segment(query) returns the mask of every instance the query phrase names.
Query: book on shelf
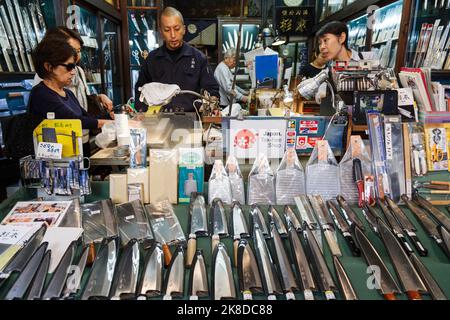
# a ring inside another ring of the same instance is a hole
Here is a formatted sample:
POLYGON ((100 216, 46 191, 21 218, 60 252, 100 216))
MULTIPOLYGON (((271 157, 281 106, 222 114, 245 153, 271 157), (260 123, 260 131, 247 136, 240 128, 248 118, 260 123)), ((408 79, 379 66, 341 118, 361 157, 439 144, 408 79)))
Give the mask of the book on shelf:
POLYGON ((399 74, 400 82, 404 88, 411 88, 413 92, 416 101, 418 105, 419 110, 428 112, 435 111, 431 93, 431 73, 429 69, 411 68, 401 68, 401 72, 399 74))

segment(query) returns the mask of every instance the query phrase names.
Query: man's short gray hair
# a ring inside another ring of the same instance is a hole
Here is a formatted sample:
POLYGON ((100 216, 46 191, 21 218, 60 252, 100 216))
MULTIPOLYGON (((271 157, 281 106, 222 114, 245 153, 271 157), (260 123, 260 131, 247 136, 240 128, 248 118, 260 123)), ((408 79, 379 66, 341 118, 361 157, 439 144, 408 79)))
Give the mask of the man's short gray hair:
POLYGON ((179 17, 182 23, 183 26, 184 24, 184 20, 183 16, 180 11, 172 7, 167 7, 161 12, 160 17, 164 16, 168 17, 175 16, 179 17))
POLYGON ((224 59, 225 58, 235 57, 236 53, 236 49, 234 48, 230 48, 228 49, 227 49, 224 55, 224 59))

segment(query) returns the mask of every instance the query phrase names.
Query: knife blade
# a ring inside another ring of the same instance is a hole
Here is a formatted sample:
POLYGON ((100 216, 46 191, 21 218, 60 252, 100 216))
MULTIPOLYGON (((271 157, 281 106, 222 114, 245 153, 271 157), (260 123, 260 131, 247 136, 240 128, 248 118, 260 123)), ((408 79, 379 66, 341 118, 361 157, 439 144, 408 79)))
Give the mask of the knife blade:
POLYGON ((364 226, 362 222, 353 210, 348 204, 345 199, 345 198, 340 195, 339 194, 336 198, 345 218, 350 226, 353 224, 357 225, 361 230, 365 230, 364 226))
POLYGON ((399 223, 412 242, 418 252, 420 256, 427 256, 428 252, 419 239, 415 233, 416 229, 412 223, 409 220, 405 214, 394 202, 391 198, 385 195, 385 199, 387 202, 389 207, 392 211, 399 223))
POLYGON ((211 229, 213 230, 212 241, 212 252, 214 252, 215 247, 220 240, 221 237, 228 237, 228 227, 224 208, 223 203, 220 199, 214 199, 212 203, 210 213, 211 217, 210 222, 211 220, 211 229))
POLYGON ((178 245, 176 250, 172 257, 169 267, 166 273, 165 285, 163 292, 164 295, 163 300, 170 300, 174 297, 182 298, 184 293, 184 276, 185 272, 184 265, 184 249, 182 245, 178 245))
POLYGON ((301 218, 302 222, 306 224, 316 238, 317 243, 321 251, 323 251, 322 238, 320 227, 314 214, 311 206, 306 195, 301 195, 294 198, 295 202, 301 218))
POLYGON ((269 230, 268 230, 266 222, 262 213, 258 206, 254 204, 254 205, 251 206, 250 214, 252 219, 252 223, 251 224, 253 228, 254 229, 257 225, 263 234, 265 238, 269 238, 269 230))
POLYGON ((156 242, 148 251, 146 255, 144 264, 143 273, 139 284, 138 291, 139 299, 144 299, 153 297, 161 295, 162 292, 163 280, 164 256, 161 244, 156 242))
POLYGON ((377 219, 381 217, 379 216, 378 212, 375 209, 375 208, 365 204, 362 209, 362 212, 370 226, 375 233, 378 233, 377 224, 377 219))
POLYGON ((441 236, 441 237, 443 244, 443 249, 444 247, 448 257, 449 256, 450 258, 450 233, 447 229, 442 226, 438 226, 438 231, 441 236))
POLYGON ((397 238, 391 231, 386 224, 380 218, 378 221, 378 229, 382 240, 390 257, 396 272, 405 292, 410 300, 421 300, 420 292, 425 292, 427 291, 419 275, 409 259, 402 246, 398 243, 397 238))
POLYGON ((212 290, 214 294, 214 300, 233 299, 237 298, 235 285, 232 271, 231 262, 229 257, 227 253, 225 245, 223 243, 219 242, 215 248, 213 255, 212 284, 213 287, 212 290))
POLYGON ((288 224, 288 226, 290 222, 297 232, 301 232, 302 230, 302 226, 300 222, 294 212, 291 208, 291 207, 286 205, 284 209, 284 213, 287 224, 288 224))
POLYGON ((333 262, 338 281, 339 285, 341 289, 341 292, 345 300, 358 300, 357 294, 356 293, 344 268, 342 264, 337 256, 333 256, 333 262))
POLYGON ((395 235, 406 252, 410 253, 414 253, 411 247, 404 236, 400 225, 395 218, 392 213, 382 200, 378 198, 377 201, 378 206, 380 207, 392 231, 395 235))
POLYGON ((64 254, 60 262, 55 270, 51 279, 47 287, 42 296, 42 300, 58 299, 60 298, 63 290, 66 283, 67 275, 68 275, 67 271, 72 263, 73 259, 74 259, 77 242, 75 241, 70 244, 68 248, 64 254))
POLYGON ((110 300, 130 300, 135 299, 138 279, 140 258, 139 249, 139 242, 135 239, 131 239, 124 248, 120 256, 111 288, 110 295, 110 300))
POLYGON ((191 226, 189 237, 187 249, 186 262, 186 266, 188 269, 191 265, 196 251, 196 242, 197 236, 208 236, 207 219, 206 206, 206 202, 203 194, 198 193, 194 192, 195 193, 191 193, 189 213, 190 213, 190 228, 191 226))
POLYGON ((269 300, 276 300, 276 295, 282 293, 280 282, 276 268, 271 255, 267 246, 264 235, 256 224, 253 231, 253 238, 255 247, 255 251, 257 259, 264 290, 265 294, 267 295, 269 300))
POLYGON ((302 245, 299 237, 295 229, 292 224, 288 220, 288 230, 291 253, 294 258, 294 265, 296 269, 297 273, 297 279, 299 279, 304 293, 305 300, 314 300, 313 290, 314 291, 318 290, 317 289, 312 271, 309 265, 307 257, 302 245))
POLYGON ((72 270, 68 270, 68 276, 66 286, 63 292, 63 298, 67 299, 71 297, 71 296, 75 296, 80 289, 81 280, 86 266, 90 250, 90 246, 84 247, 84 249, 79 260, 77 265, 72 270))
POLYGON ((329 217, 324 204, 321 196, 308 196, 308 197, 317 216, 326 240, 331 251, 332 255, 342 256, 338 243, 337 244, 336 234, 333 223, 329 217))
POLYGON ((276 210, 273 206, 269 206, 268 214, 269 216, 270 221, 274 223, 275 227, 276 227, 278 232, 281 237, 286 238, 287 236, 287 230, 280 216, 276 210))
POLYGON ((104 239, 97 255, 95 259, 89 276, 80 300, 86 300, 90 299, 95 300, 100 299, 104 300, 108 297, 113 279, 117 257, 118 237, 113 237, 104 239))
POLYGON ((361 255, 359 248, 357 247, 355 243, 352 235, 350 231, 350 227, 343 217, 341 215, 336 205, 331 199, 326 202, 328 207, 329 212, 333 219, 336 225, 341 232, 349 247, 353 255, 357 257, 361 255))
POLYGON ((242 208, 239 202, 233 202, 232 211, 233 234, 233 250, 234 254, 233 259, 236 268, 237 266, 237 261, 238 243, 241 238, 246 238, 250 237, 249 231, 247 225, 242 208))
POLYGON ((193 261, 190 276, 190 289, 189 287, 190 300, 198 300, 199 297, 209 297, 209 288, 206 267, 202 250, 197 250, 193 261))
POLYGON ((433 300, 447 300, 447 298, 438 284, 431 274, 430 272, 415 254, 410 254, 410 258, 414 266, 418 272, 433 300))
POLYGON ((374 287, 378 289, 383 295, 385 300, 396 300, 395 293, 400 293, 400 289, 398 285, 384 263, 379 254, 375 248, 366 236, 361 229, 356 226, 354 228, 355 239, 364 257, 369 268, 376 266, 378 270, 379 277, 375 276, 371 279, 375 279, 374 287))
POLYGON ((353 159, 353 179, 355 183, 358 190, 358 205, 361 209, 365 203, 364 179, 362 171, 361 160, 357 158, 353 159))
POLYGON ((238 247, 238 273, 240 288, 243 295, 244 300, 253 300, 253 294, 260 294, 264 292, 261 277, 258 268, 257 262, 252 250, 247 239, 240 239, 238 247))
POLYGON ((41 296, 44 288, 46 278, 50 264, 51 252, 50 250, 47 250, 37 271, 35 275, 30 289, 28 293, 25 298, 27 300, 33 300, 40 299, 41 296))
POLYGON ((413 200, 426 210, 436 219, 439 224, 443 225, 446 229, 450 231, 450 219, 444 215, 444 213, 439 210, 435 207, 428 201, 419 195, 418 192, 414 192, 416 193, 413 193, 413 200))

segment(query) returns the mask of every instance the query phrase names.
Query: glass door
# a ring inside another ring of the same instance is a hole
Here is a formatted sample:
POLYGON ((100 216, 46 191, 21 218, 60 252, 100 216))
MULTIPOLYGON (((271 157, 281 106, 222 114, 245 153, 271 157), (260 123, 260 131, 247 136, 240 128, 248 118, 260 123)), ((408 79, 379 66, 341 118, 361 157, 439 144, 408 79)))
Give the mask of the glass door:
POLYGON ((114 105, 120 104, 122 101, 122 84, 120 71, 119 52, 119 25, 107 18, 103 18, 102 46, 103 62, 103 81, 105 94, 112 100, 114 105))

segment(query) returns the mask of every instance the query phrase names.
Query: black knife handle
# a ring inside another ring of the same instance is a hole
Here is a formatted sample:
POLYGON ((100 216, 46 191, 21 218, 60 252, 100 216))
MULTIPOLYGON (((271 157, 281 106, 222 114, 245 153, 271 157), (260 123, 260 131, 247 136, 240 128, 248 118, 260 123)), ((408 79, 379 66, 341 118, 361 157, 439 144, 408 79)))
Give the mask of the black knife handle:
POLYGON ((343 235, 353 255, 353 256, 357 257, 361 256, 361 252, 360 250, 357 246, 351 234, 349 233, 343 233, 343 235))
POLYGON ((422 244, 415 233, 408 233, 408 235, 412 241, 414 246, 418 252, 420 256, 426 256, 428 255, 428 251, 422 244))
POLYGON ((404 236, 400 233, 396 235, 399 240, 400 243, 403 248, 408 255, 414 252, 404 236))

